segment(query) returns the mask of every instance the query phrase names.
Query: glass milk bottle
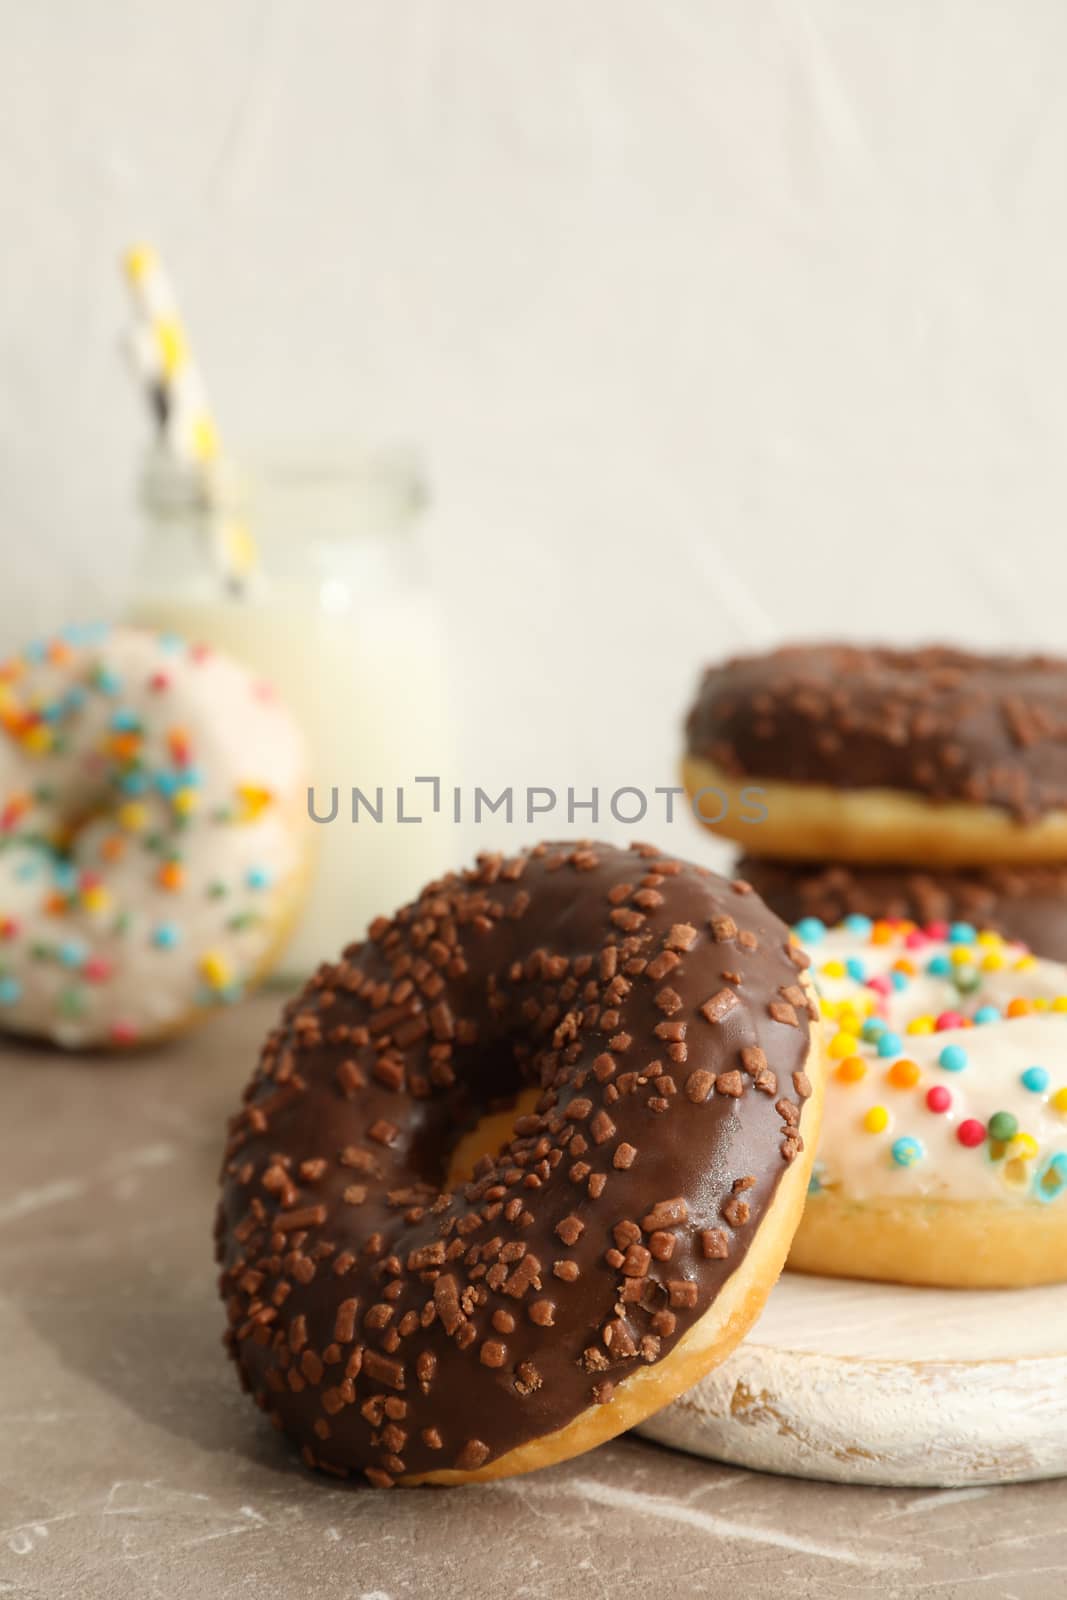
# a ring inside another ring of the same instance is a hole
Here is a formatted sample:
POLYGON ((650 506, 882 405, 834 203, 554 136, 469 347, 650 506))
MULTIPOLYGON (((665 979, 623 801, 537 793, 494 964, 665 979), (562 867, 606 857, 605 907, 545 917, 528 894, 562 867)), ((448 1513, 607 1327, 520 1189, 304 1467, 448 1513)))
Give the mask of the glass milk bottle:
POLYGON ((416 531, 425 496, 414 465, 400 455, 368 458, 346 448, 304 454, 274 453, 250 458, 247 472, 223 479, 223 504, 248 522, 258 551, 259 567, 240 587, 227 583, 211 559, 210 518, 198 475, 159 449, 147 457, 139 489, 146 534, 127 619, 224 649, 275 685, 298 719, 309 742, 315 816, 329 818, 333 788, 338 790, 337 814, 329 823, 307 820, 315 864, 310 899, 281 964, 285 975, 300 976, 362 934, 375 915, 391 912, 452 863, 442 821, 429 814, 420 826, 397 822, 396 790, 404 786, 410 815, 414 777, 450 771, 452 744, 441 656, 441 632, 416 531), (351 788, 357 787, 373 802, 382 790, 381 823, 362 805, 352 821, 351 788))

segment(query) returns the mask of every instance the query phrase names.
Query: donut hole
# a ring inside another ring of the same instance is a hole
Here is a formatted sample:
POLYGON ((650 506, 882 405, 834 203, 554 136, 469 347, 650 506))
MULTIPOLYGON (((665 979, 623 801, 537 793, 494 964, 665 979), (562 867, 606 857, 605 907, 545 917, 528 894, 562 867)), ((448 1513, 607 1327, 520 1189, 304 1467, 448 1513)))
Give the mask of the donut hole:
POLYGON ((96 845, 100 833, 109 826, 114 827, 114 802, 106 794, 95 794, 90 796, 82 795, 54 812, 47 828, 32 841, 59 866, 77 864, 90 840, 96 845))
POLYGON ((476 1123, 461 1134, 448 1155, 445 1186, 451 1190, 470 1180, 477 1164, 484 1156, 496 1159, 507 1145, 516 1137, 514 1125, 517 1119, 533 1112, 540 1096, 540 1090, 534 1086, 522 1089, 505 1104, 497 1104, 480 1116, 476 1123))
MULTIPOLYGON (((73 786, 60 783, 42 788, 35 796, 31 825, 14 833, 10 842, 13 848, 28 850, 53 870, 86 869, 108 865, 126 846, 129 838, 119 819, 123 800, 102 776, 92 773, 73 786)), ((146 817, 154 815, 146 810, 146 817)))

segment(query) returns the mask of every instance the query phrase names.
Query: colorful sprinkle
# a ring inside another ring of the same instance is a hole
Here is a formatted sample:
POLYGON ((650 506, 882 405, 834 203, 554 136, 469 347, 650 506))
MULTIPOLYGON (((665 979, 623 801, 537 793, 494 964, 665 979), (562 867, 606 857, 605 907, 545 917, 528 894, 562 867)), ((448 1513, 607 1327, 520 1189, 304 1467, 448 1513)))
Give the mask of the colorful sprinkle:
POLYGON ((1035 1176, 1034 1193, 1040 1200, 1049 1201, 1057 1199, 1067 1188, 1067 1152, 1054 1152, 1035 1176))
POLYGON ((231 930, 237 932, 243 932, 252 927, 258 926, 263 920, 258 912, 251 910, 244 910, 227 919, 226 926, 231 930))
POLYGON ((968 1148, 975 1148, 984 1142, 986 1135, 985 1126, 975 1118, 966 1118, 957 1126, 956 1135, 959 1143, 968 1148))
POLYGON ((878 1055, 884 1058, 897 1056, 901 1053, 903 1046, 900 1036, 893 1032, 887 1031, 880 1035, 876 1043, 876 1050, 878 1055))
POLYGON ((42 723, 28 728, 21 741, 25 749, 34 755, 45 755, 53 748, 54 736, 52 731, 47 725, 42 723))
POLYGON ((58 1002, 60 1013, 64 1018, 71 1019, 84 1015, 86 1008, 86 999, 85 992, 81 987, 72 986, 61 991, 58 1002))
POLYGON ((1018 1131, 1018 1121, 1014 1114, 1004 1110, 994 1112, 988 1123, 988 1133, 990 1138, 999 1142, 1007 1142, 1013 1139, 1018 1131))
POLYGON ((950 1091, 943 1085, 934 1085, 926 1092, 926 1105, 931 1112, 938 1113, 946 1113, 952 1106, 952 1097, 950 1091))
POLYGON ((177 892, 183 887, 184 875, 180 863, 173 861, 168 861, 160 865, 157 874, 157 881, 160 887, 170 892, 177 892))
POLYGON ((83 889, 81 896, 81 903, 84 909, 91 913, 103 913, 110 909, 112 902, 110 893, 103 884, 97 883, 83 889))
POLYGON ((821 920, 815 917, 806 917, 796 924, 793 931, 802 944, 817 944, 826 936, 826 926, 821 920))
POLYGON ((192 744, 188 732, 182 728, 172 728, 167 735, 167 744, 172 760, 178 765, 187 765, 191 759, 192 744))
POLYGON ((863 1125, 867 1132, 875 1134, 885 1131, 889 1124, 890 1119, 888 1109, 880 1104, 870 1108, 864 1116, 863 1125))
POLYGON ((1044 1067, 1038 1066, 1031 1066, 1024 1070, 1020 1078, 1023 1087, 1035 1094, 1042 1094, 1047 1090, 1050 1080, 1050 1075, 1044 1067))
POLYGON ((861 1056, 851 1056, 839 1062, 835 1070, 835 1076, 840 1082, 853 1083, 861 1081, 867 1073, 867 1064, 861 1056))
POLYGON ((968 1056, 966 1050, 960 1045, 948 1045, 942 1049, 938 1057, 938 1063, 944 1070, 955 1073, 961 1072, 968 1067, 968 1056))
POLYGON ((925 1152, 924 1148, 920 1141, 910 1136, 906 1136, 896 1139, 891 1148, 892 1159, 898 1166, 909 1167, 916 1165, 924 1158, 925 1152))
POLYGON ((907 1058, 903 1058, 896 1061, 889 1069, 886 1075, 888 1081, 894 1088, 907 1089, 913 1088, 919 1081, 921 1074, 918 1064, 914 1061, 907 1058))
POLYGON ((122 684, 121 678, 103 663, 97 665, 93 673, 93 684, 101 692, 109 696, 116 696, 121 692, 122 684))
POLYGON ((238 820, 244 824, 255 821, 272 802, 273 794, 271 790, 255 785, 244 784, 237 787, 239 806, 238 820))
POLYGON ((20 793, 8 799, 0 814, 0 831, 10 832, 15 829, 22 818, 31 808, 31 799, 29 795, 20 793))
POLYGON ((201 974, 213 990, 224 990, 233 982, 233 975, 227 959, 219 952, 209 951, 202 956, 198 965, 201 974))

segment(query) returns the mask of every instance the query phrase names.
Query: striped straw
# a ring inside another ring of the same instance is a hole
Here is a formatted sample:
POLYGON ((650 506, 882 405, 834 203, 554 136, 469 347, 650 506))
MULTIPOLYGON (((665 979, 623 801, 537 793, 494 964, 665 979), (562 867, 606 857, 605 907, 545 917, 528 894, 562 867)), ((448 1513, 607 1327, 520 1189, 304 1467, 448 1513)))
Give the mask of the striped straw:
POLYGON ((193 468, 210 519, 212 556, 229 586, 241 588, 258 566, 258 552, 247 522, 226 510, 220 472, 223 457, 218 429, 191 348, 172 287, 153 246, 141 243, 128 249, 123 258, 123 268, 138 320, 127 336, 126 347, 133 368, 144 387, 164 445, 175 460, 193 468))

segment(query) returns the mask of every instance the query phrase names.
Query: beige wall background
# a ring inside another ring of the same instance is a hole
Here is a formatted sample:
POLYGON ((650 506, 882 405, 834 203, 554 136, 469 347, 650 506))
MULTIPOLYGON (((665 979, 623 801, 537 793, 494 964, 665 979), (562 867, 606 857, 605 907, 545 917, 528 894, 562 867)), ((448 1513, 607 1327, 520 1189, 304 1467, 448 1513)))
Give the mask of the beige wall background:
POLYGON ((464 713, 464 777, 468 782, 662 784, 678 752, 678 724, 701 661, 731 649, 816 633, 1067 646, 1067 93, 1067 7, 1052 0, 344 0, 3 0, 0 4, 0 645, 122 601, 134 535, 130 481, 144 422, 115 348, 124 310, 115 254, 131 235, 157 239, 179 283, 221 418, 241 438, 304 439, 341 434, 416 445, 433 479, 432 566, 451 624, 450 667, 464 713))

